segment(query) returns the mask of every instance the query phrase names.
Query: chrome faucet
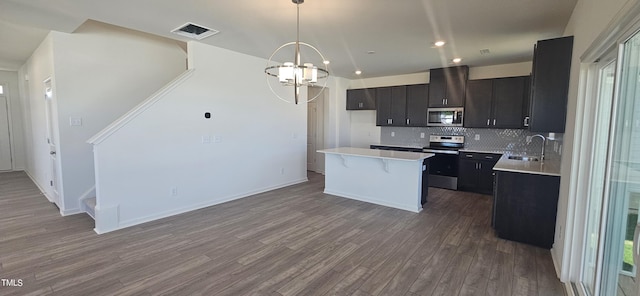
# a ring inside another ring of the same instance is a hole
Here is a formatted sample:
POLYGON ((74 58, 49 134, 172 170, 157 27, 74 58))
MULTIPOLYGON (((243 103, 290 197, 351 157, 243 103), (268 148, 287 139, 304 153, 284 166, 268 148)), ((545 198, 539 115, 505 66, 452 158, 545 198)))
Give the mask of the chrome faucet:
POLYGON ((527 142, 527 145, 529 145, 535 137, 540 137, 542 140, 542 149, 540 159, 542 161, 544 161, 545 155, 546 138, 546 137, 541 134, 538 134, 531 136, 527 142))

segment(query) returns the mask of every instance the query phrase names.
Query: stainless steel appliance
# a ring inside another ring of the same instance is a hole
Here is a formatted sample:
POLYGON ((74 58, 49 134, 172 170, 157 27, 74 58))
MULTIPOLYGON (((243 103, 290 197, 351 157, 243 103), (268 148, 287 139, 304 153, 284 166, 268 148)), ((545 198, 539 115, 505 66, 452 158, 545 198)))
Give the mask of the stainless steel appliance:
POLYGON ((423 152, 436 154, 435 156, 429 159, 430 163, 429 170, 429 186, 455 190, 457 189, 458 167, 458 159, 459 149, 464 148, 464 136, 450 135, 430 135, 430 139, 429 146, 423 148, 423 152))
POLYGON ((463 126, 463 108, 428 108, 427 113, 427 126, 463 126))

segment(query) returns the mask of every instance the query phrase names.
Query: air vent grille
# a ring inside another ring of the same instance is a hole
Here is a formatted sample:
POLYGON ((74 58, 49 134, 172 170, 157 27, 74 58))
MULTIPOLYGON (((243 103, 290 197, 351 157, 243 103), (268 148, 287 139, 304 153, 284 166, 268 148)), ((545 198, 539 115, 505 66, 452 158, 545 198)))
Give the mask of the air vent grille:
POLYGON ((203 39, 219 33, 219 31, 208 28, 192 23, 187 23, 171 31, 173 33, 190 38, 198 40, 202 40, 203 39))

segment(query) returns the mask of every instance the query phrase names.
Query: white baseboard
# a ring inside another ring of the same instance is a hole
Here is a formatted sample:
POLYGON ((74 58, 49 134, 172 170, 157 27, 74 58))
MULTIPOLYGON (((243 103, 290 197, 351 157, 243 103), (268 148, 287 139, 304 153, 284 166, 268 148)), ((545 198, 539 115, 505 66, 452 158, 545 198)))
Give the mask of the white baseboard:
POLYGON ((333 191, 329 191, 325 189, 324 192, 326 194, 337 196, 350 199, 381 205, 383 206, 395 208, 417 213, 421 212, 423 210, 422 208, 416 209, 405 205, 387 202, 387 201, 376 200, 369 197, 363 197, 351 194, 347 194, 333 191))
POLYGON ((560 278, 561 272, 561 268, 560 264, 557 259, 554 250, 556 250, 552 247, 550 251, 553 263, 557 278, 560 278))
POLYGON ((180 214, 200 209, 235 200, 273 190, 297 184, 306 182, 309 180, 305 177, 301 179, 280 184, 263 188, 245 192, 243 193, 197 204, 190 205, 186 207, 179 208, 147 216, 118 223, 118 227, 114 229, 102 230, 97 228, 93 228, 96 233, 101 234, 137 225, 180 214))
POLYGON ((46 191, 36 180, 31 174, 28 170, 24 170, 24 171, 31 180, 38 188, 41 193, 49 202, 54 203, 56 202, 48 195, 46 191))
POLYGON ((76 209, 62 210, 61 208, 60 213, 63 216, 67 216, 84 213, 84 211, 80 208, 74 208, 76 209))

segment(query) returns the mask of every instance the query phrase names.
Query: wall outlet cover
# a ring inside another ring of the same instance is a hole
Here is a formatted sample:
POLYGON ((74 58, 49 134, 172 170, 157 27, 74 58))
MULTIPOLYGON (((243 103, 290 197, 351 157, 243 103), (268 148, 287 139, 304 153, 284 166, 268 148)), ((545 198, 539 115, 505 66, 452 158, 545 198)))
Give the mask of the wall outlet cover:
POLYGON ((420 133, 420 138, 425 138, 425 133, 423 132, 420 133))
POLYGON ((474 140, 475 139, 477 141, 481 140, 480 139, 480 134, 475 134, 474 140))
POLYGON ((391 132, 391 137, 395 137, 395 132, 391 132))

